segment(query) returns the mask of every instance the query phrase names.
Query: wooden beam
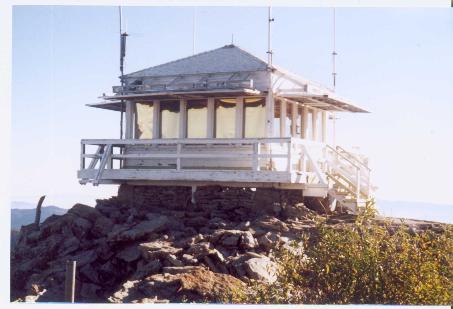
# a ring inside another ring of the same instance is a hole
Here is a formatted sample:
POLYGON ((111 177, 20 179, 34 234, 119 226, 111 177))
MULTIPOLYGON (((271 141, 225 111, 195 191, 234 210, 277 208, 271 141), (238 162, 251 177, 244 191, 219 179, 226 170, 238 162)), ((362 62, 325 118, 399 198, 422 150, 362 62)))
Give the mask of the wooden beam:
POLYGON ((207 103, 207 118, 208 122, 207 127, 207 138, 214 138, 215 122, 215 100, 213 97, 209 97, 207 103))
POLYGON ((322 142, 325 143, 326 143, 327 135, 327 120, 326 122, 327 116, 327 112, 325 111, 320 112, 322 113, 322 142))
POLYGON ((187 136, 187 100, 185 99, 181 99, 180 102, 179 124, 179 138, 186 138, 187 136))
POLYGON ((160 137, 160 101, 158 100, 153 100, 153 139, 159 139, 160 137))
POLYGON ((235 125, 235 137, 238 138, 242 138, 244 133, 244 97, 237 97, 236 100, 236 106, 235 125))

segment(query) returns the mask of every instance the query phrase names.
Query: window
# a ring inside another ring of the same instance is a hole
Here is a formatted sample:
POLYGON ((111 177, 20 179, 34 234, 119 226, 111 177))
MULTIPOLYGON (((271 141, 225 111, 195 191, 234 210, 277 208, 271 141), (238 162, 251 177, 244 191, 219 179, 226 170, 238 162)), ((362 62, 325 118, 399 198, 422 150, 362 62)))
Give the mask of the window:
POLYGON ((244 101, 244 137, 248 138, 259 137, 265 137, 266 112, 265 111, 265 98, 246 98, 244 101))
POLYGON ((236 123, 235 125, 236 117, 236 99, 215 99, 215 138, 235 138, 235 133, 236 123))
POLYGON ((187 138, 207 138, 208 109, 207 111, 207 100, 189 100, 187 103, 187 138))
POLYGON ((179 101, 160 101, 160 138, 179 138, 179 125, 180 127, 179 121, 180 105, 179 101))
POLYGON ((141 103, 136 103, 136 114, 135 121, 136 119, 135 128, 135 138, 140 139, 151 139, 153 136, 153 104, 141 103))

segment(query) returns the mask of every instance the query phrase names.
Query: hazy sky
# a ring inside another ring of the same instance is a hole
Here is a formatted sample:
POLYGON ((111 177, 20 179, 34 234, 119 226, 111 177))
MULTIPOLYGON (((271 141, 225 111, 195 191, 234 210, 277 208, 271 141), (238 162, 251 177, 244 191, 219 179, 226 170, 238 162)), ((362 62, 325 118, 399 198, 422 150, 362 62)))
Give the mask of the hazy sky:
MULTIPOLYGON (((453 204, 453 31, 453 9, 392 9, 344 8, 336 10, 337 30, 337 68, 338 74, 337 93, 373 113, 367 114, 340 114, 337 123, 337 143, 346 147, 360 146, 361 151, 369 156, 378 198, 453 204)), ((13 10, 12 144, 12 199, 35 202, 41 194, 47 194, 46 203, 68 207, 77 202, 94 203, 94 199, 115 194, 115 186, 80 186, 75 175, 79 165, 80 138, 117 138, 119 134, 119 113, 89 108, 84 104, 101 101, 97 97, 103 93, 111 93, 111 85, 118 85, 118 7, 34 6, 16 6, 13 10)), ((196 52, 206 51, 231 43, 233 33, 235 44, 263 58, 267 47, 267 8, 205 7, 124 7, 123 12, 129 34, 127 53, 126 73, 192 54, 192 24, 194 11, 196 15, 196 52)), ((275 21, 273 31, 274 63, 293 72, 326 85, 331 85, 332 9, 310 8, 273 8, 275 21)))

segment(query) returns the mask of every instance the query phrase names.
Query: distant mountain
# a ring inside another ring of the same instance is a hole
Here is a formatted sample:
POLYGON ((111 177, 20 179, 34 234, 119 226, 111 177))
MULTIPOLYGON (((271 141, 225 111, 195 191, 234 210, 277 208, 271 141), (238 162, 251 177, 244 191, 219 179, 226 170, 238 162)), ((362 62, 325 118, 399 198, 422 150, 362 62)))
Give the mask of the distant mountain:
POLYGON ((453 205, 449 204, 442 204, 426 203, 402 201, 397 201, 381 200, 377 199, 377 205, 378 211, 383 215, 391 217, 426 220, 453 224, 453 205))
MULTIPOLYGON (((21 226, 29 224, 34 222, 35 218, 36 206, 32 206, 35 208, 11 208, 11 230, 20 230, 21 226)), ((47 218, 52 215, 63 215, 69 210, 55 206, 46 206, 41 208, 41 222, 47 218)), ((21 202, 12 202, 12 207, 17 206, 26 206, 26 204, 32 205, 32 204, 21 202)))

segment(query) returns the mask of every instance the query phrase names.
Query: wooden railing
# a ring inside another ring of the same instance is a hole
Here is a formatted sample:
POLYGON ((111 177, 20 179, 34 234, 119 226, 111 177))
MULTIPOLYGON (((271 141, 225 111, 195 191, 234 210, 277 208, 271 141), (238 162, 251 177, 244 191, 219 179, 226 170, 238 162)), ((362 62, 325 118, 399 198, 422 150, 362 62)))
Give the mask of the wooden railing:
POLYGON ((365 198, 369 198, 371 194, 371 170, 365 163, 349 152, 338 146, 336 148, 326 145, 326 158, 329 162, 328 173, 332 174, 337 172, 341 178, 355 190, 355 197, 358 201, 363 195, 365 198))
MULTIPOLYGON (((313 144, 320 148, 323 144, 287 137, 289 138, 254 138, 232 139, 150 139, 146 140, 130 139, 126 140, 110 139, 94 139, 81 141, 80 170, 86 170, 87 159, 91 159, 88 166, 89 170, 96 170, 96 175, 91 179, 81 179, 82 183, 92 182, 98 184, 105 169, 115 169, 114 161, 120 161, 116 169, 124 168, 126 160, 142 160, 157 159, 170 160, 175 163, 170 167, 178 172, 186 169, 182 163, 186 159, 213 160, 218 159, 220 170, 222 159, 247 165, 244 169, 252 171, 271 171, 293 173, 291 172, 309 173, 314 174, 320 183, 326 185, 327 181, 317 156, 312 154, 313 144), (171 150, 157 152, 153 150, 137 153, 127 151, 128 146, 140 146, 170 146, 171 150), (208 148, 216 145, 231 146, 231 151, 219 152, 210 152, 208 148), (197 145, 204 148, 197 153, 190 153, 189 148, 197 145), (89 145, 97 147, 95 152, 87 153, 87 149, 89 145), (239 146, 247 146, 238 153, 233 150, 239 146)), ((216 171, 218 169, 214 168, 210 170, 216 171)))

